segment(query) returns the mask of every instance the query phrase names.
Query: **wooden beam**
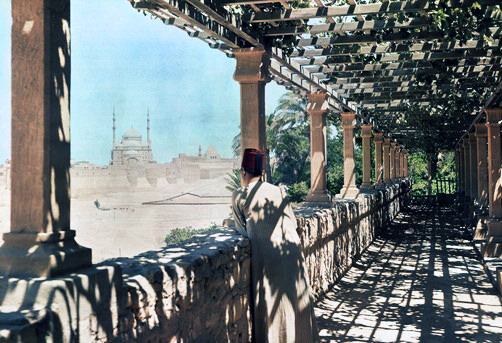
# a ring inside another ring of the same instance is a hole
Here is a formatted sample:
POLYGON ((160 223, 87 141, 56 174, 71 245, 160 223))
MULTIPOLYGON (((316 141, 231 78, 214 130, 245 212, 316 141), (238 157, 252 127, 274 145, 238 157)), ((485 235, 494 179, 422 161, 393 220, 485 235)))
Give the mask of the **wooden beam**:
POLYGON ((269 4, 273 3, 277 3, 280 1, 278 0, 225 0, 223 1, 216 1, 217 4, 221 6, 235 6, 250 5, 269 4))
POLYGON ((445 51, 458 50, 481 49, 498 49, 502 48, 502 41, 497 39, 492 41, 468 40, 464 45, 460 41, 450 42, 433 42, 409 44, 399 44, 371 46, 361 46, 357 44, 345 46, 338 46, 319 49, 296 49, 291 53, 291 57, 305 57, 328 56, 355 56, 373 54, 378 55, 392 53, 425 52, 432 51, 445 51))
MULTIPOLYGON (((399 76, 410 75, 424 76, 431 75, 438 75, 442 74, 433 68, 416 68, 414 69, 404 69, 384 70, 362 71, 338 72, 335 71, 331 72, 325 72, 324 76, 339 79, 374 77, 399 76)), ((500 66, 497 67, 489 71, 467 72, 464 71, 456 72, 452 69, 446 69, 444 72, 448 73, 450 78, 463 78, 498 77, 502 75, 500 66)))
MULTIPOLYGON (((337 72, 374 71, 385 70, 387 71, 392 70, 422 69, 425 68, 433 68, 433 64, 429 62, 425 61, 402 62, 394 63, 356 64, 342 64, 340 63, 332 64, 330 60, 329 62, 321 66, 309 64, 307 65, 303 65, 303 69, 307 69, 310 72, 320 72, 324 73, 337 72)), ((471 60, 458 60, 458 63, 453 63, 445 68, 451 70, 457 72, 476 72, 500 70, 500 66, 501 58, 497 58, 471 64, 471 60)))
MULTIPOLYGON (((255 13, 250 13, 242 17, 244 22, 249 22, 253 23, 266 22, 296 20, 303 20, 315 18, 367 15, 378 15, 390 13, 396 13, 419 12, 436 9, 434 2, 422 0, 410 1, 387 1, 373 4, 351 5, 324 7, 300 9, 295 9, 283 11, 278 11, 255 13)), ((452 0, 447 2, 449 7, 470 6, 477 0, 452 0)), ((477 2, 483 6, 494 6, 500 4, 499 0, 478 0, 477 2)))
POLYGON ((390 33, 379 37, 378 35, 356 35, 332 37, 324 37, 304 38, 299 40, 297 47, 323 46, 321 47, 331 46, 353 44, 360 44, 388 42, 402 42, 406 41, 409 42, 423 40, 435 40, 443 38, 443 34, 436 32, 414 32, 410 33, 402 32, 390 33))
MULTIPOLYGON (((395 76, 397 77, 374 77, 358 78, 342 79, 338 79, 334 81, 326 82, 326 84, 336 89, 336 85, 359 84, 364 83, 387 82, 410 82, 417 81, 415 77, 395 76)), ((494 77, 482 78, 484 79, 475 78, 474 80, 468 79, 461 79, 449 78, 444 81, 452 82, 466 82, 471 83, 476 82, 480 82, 489 84, 498 83, 501 79, 494 77)))
POLYGON ((298 35, 298 34, 309 33, 313 35, 323 33, 332 33, 342 34, 346 32, 351 32, 373 30, 387 30, 395 28, 402 29, 414 28, 426 26, 428 23, 426 19, 422 17, 419 17, 400 23, 394 19, 390 20, 385 20, 363 21, 339 23, 321 24, 309 26, 307 30, 302 27, 295 26, 275 28, 271 28, 262 35, 269 36, 298 35))
MULTIPOLYGON (((251 34, 245 31, 242 27, 240 17, 227 11, 221 6, 215 6, 211 1, 207 0, 185 0, 194 6, 206 15, 219 24, 225 27, 236 35, 243 39, 253 46, 257 47, 262 46, 258 39, 254 38, 251 34)), ((161 0, 165 2, 168 1, 175 1, 173 0, 161 0)))

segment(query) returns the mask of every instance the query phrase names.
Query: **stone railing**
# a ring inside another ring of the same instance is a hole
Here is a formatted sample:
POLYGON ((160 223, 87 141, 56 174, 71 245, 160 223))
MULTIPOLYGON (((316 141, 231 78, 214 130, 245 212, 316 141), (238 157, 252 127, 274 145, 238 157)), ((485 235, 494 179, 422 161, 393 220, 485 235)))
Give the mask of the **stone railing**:
MULTIPOLYGON (((142 254, 133 258, 114 259, 67 277, 54 280, 38 279, 31 281, 12 279, 0 281, 0 342, 45 342, 51 340, 81 342, 248 342, 251 330, 249 306, 250 274, 250 256, 249 241, 232 230, 223 228, 199 235, 184 244, 142 254), (28 293, 31 300, 26 302, 28 293)), ((356 200, 337 200, 330 209, 297 208, 298 230, 303 246, 312 289, 315 296, 320 296, 343 275, 374 238, 375 232, 396 215, 409 196, 409 183, 402 182, 362 196, 356 200)))

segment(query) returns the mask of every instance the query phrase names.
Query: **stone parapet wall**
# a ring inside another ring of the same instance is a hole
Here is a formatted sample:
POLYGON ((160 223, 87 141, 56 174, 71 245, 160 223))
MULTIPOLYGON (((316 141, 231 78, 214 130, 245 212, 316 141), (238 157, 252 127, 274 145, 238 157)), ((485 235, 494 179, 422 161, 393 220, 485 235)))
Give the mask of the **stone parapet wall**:
POLYGON ((304 247, 304 252, 312 290, 315 297, 322 295, 349 269, 352 264, 369 245, 375 236, 375 231, 381 229, 385 223, 393 219, 400 211, 403 205, 410 197, 410 186, 406 181, 381 190, 362 194, 355 200, 338 200, 334 202, 333 208, 323 209, 299 208, 297 211, 298 233, 304 247))
POLYGON ((119 342, 236 342, 249 342, 251 333, 249 306, 250 276, 250 256, 249 241, 240 235, 227 229, 221 229, 198 235, 182 246, 171 246, 161 250, 148 252, 133 258, 116 259, 106 262, 121 265, 128 296, 127 306, 120 315, 119 342))
MULTIPOLYGON (((172 245, 160 250, 147 252, 136 257, 114 259, 64 278, 28 280, 0 279, 0 342, 150 342, 185 342, 249 342, 251 333, 250 305, 250 248, 248 240, 232 230, 221 228, 194 237, 182 245, 172 245), (47 297, 47 294, 67 294, 61 297, 47 297), (57 289, 51 292, 51 284, 57 285, 57 289)), ((375 232, 396 215, 409 197, 409 183, 402 182, 371 193, 362 195, 356 200, 337 200, 330 209, 297 208, 298 231, 303 245, 312 289, 316 297, 321 295, 342 276, 374 238, 375 232)))

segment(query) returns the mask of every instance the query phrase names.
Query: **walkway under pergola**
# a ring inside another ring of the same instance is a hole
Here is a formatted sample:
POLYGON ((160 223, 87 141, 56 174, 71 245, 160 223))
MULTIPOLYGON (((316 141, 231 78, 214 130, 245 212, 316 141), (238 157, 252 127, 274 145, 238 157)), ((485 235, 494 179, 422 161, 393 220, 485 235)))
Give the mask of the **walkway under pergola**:
MULTIPOLYGON (((204 41, 212 48, 220 50, 236 60, 235 80, 241 84, 241 147, 258 147, 264 150, 266 144, 264 102, 265 84, 272 80, 308 98, 308 110, 311 120, 311 190, 307 200, 313 202, 330 202, 326 181, 326 117, 328 113, 340 114, 344 133, 344 185, 339 197, 354 198, 362 191, 355 185, 354 130, 361 128, 363 159, 363 190, 386 184, 395 179, 408 177, 407 158, 409 151, 422 151, 432 157, 440 151, 456 151, 456 159, 459 191, 470 199, 481 217, 489 210, 489 240, 493 243, 501 241, 502 231, 491 219, 502 217, 500 178, 500 122, 502 118, 502 12, 499 0, 384 1, 380 2, 349 0, 345 1, 227 0, 128 0, 134 8, 186 31, 188 35, 204 41), (375 144, 375 180, 371 180, 371 138, 375 144)), ((492 243, 489 254, 496 255, 502 253, 492 243)))

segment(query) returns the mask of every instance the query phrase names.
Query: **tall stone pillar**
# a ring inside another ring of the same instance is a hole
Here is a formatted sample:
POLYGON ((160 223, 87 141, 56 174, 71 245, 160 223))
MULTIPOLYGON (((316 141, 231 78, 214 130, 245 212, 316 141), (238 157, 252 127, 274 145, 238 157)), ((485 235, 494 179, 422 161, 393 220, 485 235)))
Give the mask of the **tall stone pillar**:
POLYGON ((477 141, 476 137, 474 133, 469 133, 470 151, 470 182, 471 190, 470 192, 471 196, 471 200, 478 202, 477 194, 478 196, 478 169, 477 164, 478 160, 477 155, 477 141))
POLYGON ((391 140, 390 138, 384 138, 383 147, 383 168, 384 184, 388 184, 392 183, 390 176, 390 164, 391 156, 390 152, 391 140))
POLYGON ((477 177, 478 185, 478 203, 481 208, 487 207, 488 203, 488 174, 487 151, 487 129, 486 124, 477 123, 475 125, 476 131, 475 131, 477 142, 477 157, 478 179, 477 177))
POLYGON ((341 125, 343 129, 344 139, 344 184, 340 192, 337 196, 339 198, 356 198, 360 192, 355 183, 356 177, 355 172, 354 149, 354 129, 356 125, 355 112, 341 112, 342 121, 341 125))
POLYGON ((328 105, 326 100, 327 98, 327 93, 313 93, 307 95, 308 101, 307 111, 310 116, 310 145, 311 167, 311 190, 305 201, 312 202, 330 202, 331 198, 327 190, 326 167, 327 146, 326 133, 326 118, 328 105))
POLYGON ((405 150, 403 165, 404 163, 404 178, 407 179, 408 179, 409 175, 408 166, 408 154, 409 154, 408 150, 405 150))
POLYGON ((265 85, 269 81, 268 74, 269 56, 263 49, 257 48, 248 48, 233 51, 236 58, 236 68, 234 74, 234 78, 240 85, 240 118, 241 134, 240 138, 241 146, 241 156, 245 148, 255 148, 266 151, 266 136, 265 113, 265 85))
POLYGON ((469 198, 471 197, 470 190, 471 190, 470 183, 470 143, 467 137, 464 137, 463 142, 464 152, 463 150, 464 156, 464 183, 465 197, 469 198))
POLYGON ((455 151, 455 165, 456 177, 457 191, 459 191, 460 177, 460 161, 458 148, 456 148, 455 151))
POLYGON ((500 180, 501 157, 500 126, 499 122, 502 118, 502 109, 496 108, 486 109, 487 142, 488 154, 488 179, 489 201, 489 213, 491 218, 502 218, 502 192, 500 180))
POLYGON ((486 114, 486 120, 488 143, 488 180, 489 202, 489 214, 490 218, 487 222, 487 242, 483 249, 484 256, 497 257, 502 257, 502 197, 501 174, 501 153, 500 122, 502 119, 502 108, 491 108, 485 110, 486 114))
POLYGON ((374 134, 375 154, 375 186, 378 187, 383 186, 383 159, 382 152, 383 146, 382 148, 383 142, 383 133, 379 132, 375 132, 374 134))
POLYGON ((401 179, 401 163, 402 149, 404 149, 400 146, 397 146, 396 151, 396 178, 397 180, 401 179))
POLYGON ((11 231, 3 235, 4 244, 0 248, 0 274, 19 277, 40 276, 54 276, 91 265, 91 249, 80 247, 74 240, 75 231, 70 229, 70 8, 70 1, 34 0, 30 1, 12 1, 12 48, 11 52, 12 82, 11 217, 11 231))
POLYGON ((390 178, 392 182, 395 182, 396 180, 396 151, 397 143, 394 141, 391 142, 390 153, 390 178))
POLYGON ((363 182, 360 188, 366 190, 375 188, 371 182, 371 143, 372 129, 372 125, 361 125, 362 133, 361 132, 362 140, 362 145, 363 151, 362 149, 363 165, 363 182))
POLYGON ((459 190, 460 194, 464 195, 465 197, 465 168, 464 163, 465 165, 464 158, 464 151, 463 142, 460 142, 458 146, 459 162, 459 190))

